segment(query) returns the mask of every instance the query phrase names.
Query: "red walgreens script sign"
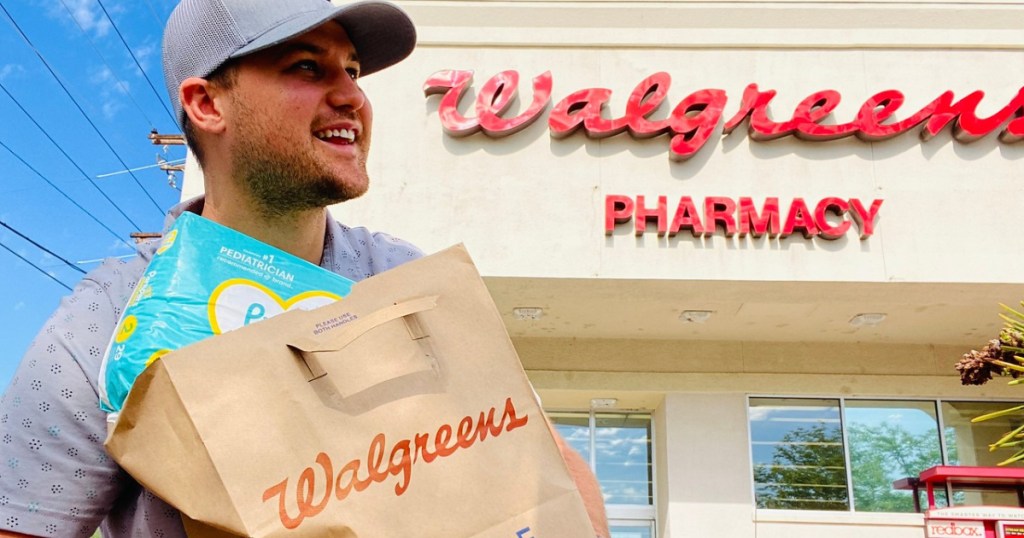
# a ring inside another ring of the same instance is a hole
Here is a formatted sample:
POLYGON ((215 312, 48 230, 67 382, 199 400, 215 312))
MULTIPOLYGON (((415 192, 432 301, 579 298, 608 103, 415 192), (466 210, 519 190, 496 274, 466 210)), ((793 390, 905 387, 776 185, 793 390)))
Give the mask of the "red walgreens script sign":
MULTIPOLYGON (((840 124, 821 124, 841 102, 841 94, 834 90, 823 90, 810 94, 799 104, 790 120, 779 123, 769 118, 768 105, 777 93, 773 90, 762 91, 752 82, 745 89, 738 109, 725 124, 723 134, 729 134, 747 120, 750 139, 762 141, 793 135, 801 139, 819 141, 855 136, 864 141, 878 141, 894 137, 922 125, 920 137, 926 141, 951 124, 954 137, 961 142, 975 141, 1006 124, 999 137, 1002 142, 1011 143, 1024 139, 1024 87, 1003 108, 986 118, 979 118, 975 112, 985 93, 977 90, 956 101, 952 91, 946 91, 906 119, 887 123, 904 103, 904 96, 899 90, 885 90, 867 98, 851 122, 840 124)), ((601 115, 613 91, 605 88, 590 88, 572 92, 553 107, 547 120, 553 138, 567 137, 582 128, 590 138, 603 138, 627 131, 635 138, 648 138, 671 132, 669 157, 679 161, 689 159, 703 147, 721 120, 727 101, 726 91, 719 89, 699 89, 681 100, 665 120, 653 120, 648 118, 663 102, 672 83, 669 73, 658 72, 641 81, 632 92, 621 117, 609 120, 601 115)), ((551 100, 552 76, 549 70, 533 78, 533 99, 525 110, 511 118, 503 117, 518 93, 519 73, 514 70, 503 71, 491 78, 480 88, 475 105, 476 118, 464 116, 458 110, 459 101, 472 83, 473 71, 445 70, 432 74, 423 85, 425 95, 443 94, 437 110, 444 130, 451 136, 465 136, 481 131, 492 137, 508 136, 524 129, 540 117, 551 100)))

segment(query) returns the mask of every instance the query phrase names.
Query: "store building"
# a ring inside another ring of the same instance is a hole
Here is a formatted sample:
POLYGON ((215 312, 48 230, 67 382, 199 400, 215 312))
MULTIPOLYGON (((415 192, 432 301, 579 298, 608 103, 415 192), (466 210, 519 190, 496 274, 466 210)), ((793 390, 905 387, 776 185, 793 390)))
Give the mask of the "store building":
MULTIPOLYGON (((953 365, 963 353, 995 337, 1001 324, 998 304, 1024 300, 1020 209, 1024 203, 1024 119, 1024 5, 1013 2, 651 2, 594 0, 574 2, 400 1, 418 24, 421 44, 409 61, 362 81, 375 109, 370 195, 334 209, 341 222, 387 231, 432 251, 465 242, 486 280, 533 383, 566 435, 597 465, 617 538, 755 537, 762 538, 842 537, 919 538, 925 529, 908 496, 888 486, 909 467, 940 464, 991 465, 1008 455, 986 449, 1016 418, 972 426, 970 418, 1024 399, 1024 390, 998 380, 981 387, 962 387, 953 365), (517 76, 518 99, 501 111, 517 76)), ((970 492, 953 492, 954 503, 1005 502, 970 492)), ((201 189, 194 166, 186 175, 185 195, 201 189)))

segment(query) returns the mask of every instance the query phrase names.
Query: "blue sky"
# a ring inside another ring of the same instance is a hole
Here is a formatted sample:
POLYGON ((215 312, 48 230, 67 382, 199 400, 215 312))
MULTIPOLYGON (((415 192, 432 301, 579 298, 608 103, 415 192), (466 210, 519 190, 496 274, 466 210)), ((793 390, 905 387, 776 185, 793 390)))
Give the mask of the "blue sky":
MULTIPOLYGON (((0 0, 0 167, 0 221, 84 271, 90 271, 102 257, 131 255, 129 234, 136 231, 160 231, 164 212, 177 201, 180 193, 169 185, 166 173, 154 168, 102 177, 122 170, 155 164, 158 154, 171 162, 185 157, 183 147, 154 147, 146 137, 153 127, 166 134, 179 132, 169 113, 160 63, 160 40, 162 26, 177 0, 0 0), (47 63, 60 78, 67 92, 48 70, 47 63)), ((72 287, 83 275, 6 227, 0 228, 0 272, 0 386, 6 386, 30 341, 68 290, 53 279, 72 287), (6 249, 40 267, 41 272, 6 249)))

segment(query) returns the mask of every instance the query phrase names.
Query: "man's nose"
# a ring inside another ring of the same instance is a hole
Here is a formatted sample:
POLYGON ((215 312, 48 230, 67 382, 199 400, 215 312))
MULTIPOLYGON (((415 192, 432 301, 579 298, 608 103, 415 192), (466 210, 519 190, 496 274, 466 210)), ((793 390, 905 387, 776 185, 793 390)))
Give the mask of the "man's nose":
POLYGON ((356 82, 347 73, 343 72, 332 84, 328 93, 327 98, 328 105, 334 108, 350 108, 354 110, 360 109, 365 103, 365 96, 356 82))

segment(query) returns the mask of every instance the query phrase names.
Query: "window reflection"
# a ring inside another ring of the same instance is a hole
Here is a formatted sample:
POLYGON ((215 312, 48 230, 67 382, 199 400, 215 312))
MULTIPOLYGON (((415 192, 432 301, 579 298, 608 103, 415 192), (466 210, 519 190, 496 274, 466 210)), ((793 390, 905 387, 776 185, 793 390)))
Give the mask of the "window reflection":
POLYGON ((998 489, 1000 488, 990 488, 980 489, 959 487, 954 485, 952 489, 954 502, 954 506, 1010 506, 1012 507, 1021 506, 1020 499, 1016 490, 1012 488, 998 489))
POLYGON ((619 414, 596 414, 595 419, 596 474, 604 492, 606 504, 633 504, 648 505, 653 504, 653 483, 651 469, 650 444, 650 419, 647 415, 642 416, 619 414))
POLYGON ((649 413, 621 412, 547 412, 557 431, 591 464, 602 490, 613 538, 654 538, 654 496, 651 417, 649 413))
POLYGON ((589 414, 548 412, 548 416, 558 432, 569 445, 578 452, 585 461, 591 461, 590 422, 589 414))
POLYGON ((921 471, 942 463, 935 402, 847 400, 845 410, 847 436, 850 447, 850 465, 852 474, 855 510, 875 512, 915 512, 912 492, 892 489, 892 483, 901 478, 918 476, 921 471))
POLYGON ((845 462, 838 400, 826 399, 754 399, 750 399, 750 419, 756 504, 762 508, 820 510, 847 510, 849 506, 846 479, 845 462))
MULTIPOLYGON (((1010 415, 976 423, 970 421, 975 417, 1013 407, 1013 403, 999 402, 942 402, 942 408, 946 449, 946 457, 949 465, 979 466, 995 466, 1013 453, 1007 450, 990 451, 988 445, 995 442, 1007 432, 1021 425, 1020 415, 1010 415)), ((953 506, 981 505, 998 506, 1019 506, 1016 491, 981 490, 953 487, 953 506)))
MULTIPOLYGON (((914 506, 912 492, 892 489, 892 483, 901 478, 918 476, 924 470, 937 465, 995 466, 1011 454, 1006 451, 990 452, 989 446, 1024 421, 1020 415, 1010 415, 979 423, 972 423, 971 419, 1016 405, 1008 402, 955 402, 804 398, 751 398, 749 407, 752 462, 756 505, 761 508, 812 510, 849 510, 877 512, 913 512, 914 506), (847 501, 851 490, 854 502, 847 501), (853 484, 847 485, 847 472, 853 484)), ((1024 503, 1014 491, 952 489, 952 505, 1016 506, 1024 503)), ((951 505, 945 488, 936 488, 936 506, 951 505)), ((927 506, 921 490, 921 505, 927 506)))
POLYGON ((653 505, 653 480, 651 450, 651 420, 649 414, 618 413, 595 413, 592 418, 589 413, 550 412, 549 416, 556 429, 571 446, 578 451, 585 460, 591 463, 602 489, 606 504, 653 505))
POLYGON ((994 466, 1013 453, 1008 451, 989 451, 988 445, 997 441, 1004 434, 1020 425, 1022 418, 1018 415, 1010 415, 978 423, 971 423, 971 419, 986 414, 1002 410, 1014 405, 1006 402, 942 402, 947 463, 951 465, 980 466, 994 466))
POLYGON ((610 526, 611 538, 653 538, 653 532, 649 523, 645 526, 634 526, 614 525, 610 526))

